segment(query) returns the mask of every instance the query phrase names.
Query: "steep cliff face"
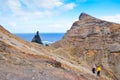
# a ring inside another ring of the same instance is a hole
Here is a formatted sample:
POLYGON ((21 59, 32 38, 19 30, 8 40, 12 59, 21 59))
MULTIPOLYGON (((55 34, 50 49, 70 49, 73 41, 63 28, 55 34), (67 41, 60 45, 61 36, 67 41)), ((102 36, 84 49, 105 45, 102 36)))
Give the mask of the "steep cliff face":
POLYGON ((63 39, 53 44, 54 48, 58 48, 57 49, 61 47, 62 48, 68 52, 69 52, 69 54, 74 56, 78 58, 80 64, 83 60, 84 61, 90 66, 93 64, 97 64, 102 66, 103 72, 102 74, 107 75, 110 77, 114 78, 115 80, 120 79, 120 44, 120 24, 116 24, 116 23, 109 22, 95 18, 85 13, 82 13, 80 16, 78 21, 74 22, 70 30, 69 29, 63 38, 63 39))

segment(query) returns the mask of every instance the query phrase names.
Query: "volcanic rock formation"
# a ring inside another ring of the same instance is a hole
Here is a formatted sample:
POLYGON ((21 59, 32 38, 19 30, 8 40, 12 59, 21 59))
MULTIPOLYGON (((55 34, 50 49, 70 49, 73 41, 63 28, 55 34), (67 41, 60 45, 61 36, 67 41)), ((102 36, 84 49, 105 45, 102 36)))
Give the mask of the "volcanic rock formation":
POLYGON ((54 50, 58 49, 57 50, 61 48, 65 51, 63 52, 69 52, 67 53, 77 58, 79 63, 83 64, 81 63, 85 62, 88 66, 92 66, 93 64, 100 65, 102 68, 102 74, 110 77, 114 79, 112 80, 120 80, 120 24, 109 22, 95 18, 85 13, 83 13, 79 16, 79 20, 73 23, 73 24, 70 30, 69 29, 63 38, 63 39, 51 45, 52 46, 56 49, 54 50))
POLYGON ((37 31, 35 36, 33 38, 31 42, 40 43, 38 44, 43 44, 39 35, 39 31, 37 31))

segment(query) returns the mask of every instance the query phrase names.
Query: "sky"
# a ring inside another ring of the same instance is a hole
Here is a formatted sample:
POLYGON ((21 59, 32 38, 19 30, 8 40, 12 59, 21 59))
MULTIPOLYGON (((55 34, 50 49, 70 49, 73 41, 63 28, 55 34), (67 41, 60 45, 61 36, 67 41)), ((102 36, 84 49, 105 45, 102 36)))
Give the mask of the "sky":
POLYGON ((120 0, 0 0, 0 25, 12 33, 34 33, 37 31, 39 31, 41 33, 64 33, 72 27, 73 22, 77 21, 79 16, 82 12, 84 12, 92 16, 105 20, 113 22, 118 23, 120 24, 120 0))

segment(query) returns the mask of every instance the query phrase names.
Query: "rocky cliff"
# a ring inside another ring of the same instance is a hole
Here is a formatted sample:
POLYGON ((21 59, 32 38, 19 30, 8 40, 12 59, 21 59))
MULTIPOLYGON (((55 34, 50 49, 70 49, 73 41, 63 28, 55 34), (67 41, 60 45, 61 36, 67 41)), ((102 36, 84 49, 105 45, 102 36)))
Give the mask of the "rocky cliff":
MULTIPOLYGON (((98 78, 96 76, 92 74, 91 70, 87 66, 85 67, 81 65, 77 64, 77 59, 66 53, 69 53, 67 52, 61 48, 62 49, 56 49, 56 50, 51 47, 48 46, 46 47, 40 44, 33 43, 29 42, 27 42, 12 34, 6 30, 1 26, 0 27, 0 80, 90 80, 98 78), (59 51, 61 51, 64 53, 59 53, 59 51)), ((99 79, 102 80, 109 80, 105 77, 103 76, 99 79)))
POLYGON ((108 76, 114 80, 120 80, 120 24, 109 22, 102 20, 96 18, 89 15, 85 13, 83 13, 79 16, 79 20, 73 23, 73 24, 70 30, 69 29, 63 38, 63 39, 51 45, 54 49, 56 51, 57 49, 57 53, 61 53, 64 49, 64 52, 68 52, 63 54, 68 55, 68 54, 76 58, 78 63, 81 65, 83 65, 83 62, 87 64, 88 66, 92 66, 94 64, 100 65, 102 68, 102 75, 108 76))
POLYGON ((45 47, 39 44, 27 42, 17 37, 6 30, 1 26, 0 27, 0 80, 74 80, 85 79, 84 77, 80 77, 77 73, 72 71, 72 70, 65 69, 62 65, 63 65, 58 57, 56 57, 50 53, 50 50, 45 48, 45 47))

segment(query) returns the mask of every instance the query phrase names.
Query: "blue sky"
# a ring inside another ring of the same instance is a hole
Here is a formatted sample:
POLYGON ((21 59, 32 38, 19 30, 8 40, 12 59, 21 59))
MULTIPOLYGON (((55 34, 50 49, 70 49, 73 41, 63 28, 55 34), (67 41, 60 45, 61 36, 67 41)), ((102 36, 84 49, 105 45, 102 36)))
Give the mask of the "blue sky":
POLYGON ((3 27, 13 33, 33 33, 37 31, 38 31, 41 33, 55 33, 60 32, 58 33, 65 32, 71 28, 73 22, 78 20, 78 18, 81 12, 84 12, 89 14, 95 17, 105 20, 113 22, 120 23, 120 0, 0 0, 0 25, 5 26, 3 27))

